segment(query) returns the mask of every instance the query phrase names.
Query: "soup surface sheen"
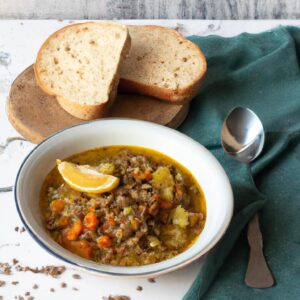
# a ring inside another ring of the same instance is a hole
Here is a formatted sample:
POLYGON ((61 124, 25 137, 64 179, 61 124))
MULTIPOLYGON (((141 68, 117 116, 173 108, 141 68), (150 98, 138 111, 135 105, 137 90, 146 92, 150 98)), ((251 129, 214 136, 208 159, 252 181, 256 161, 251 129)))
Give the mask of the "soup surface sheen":
POLYGON ((64 180, 56 167, 46 177, 42 187, 40 204, 46 227, 53 239, 66 249, 80 256, 99 263, 124 266, 135 266, 156 263, 176 256, 191 246, 203 229, 206 217, 206 207, 203 191, 189 170, 171 158, 159 152, 147 148, 128 146, 112 146, 101 148, 95 148, 69 157, 64 160, 79 165, 87 165, 101 173, 116 176, 119 180, 119 185, 112 190, 101 194, 80 192, 70 187, 64 180))

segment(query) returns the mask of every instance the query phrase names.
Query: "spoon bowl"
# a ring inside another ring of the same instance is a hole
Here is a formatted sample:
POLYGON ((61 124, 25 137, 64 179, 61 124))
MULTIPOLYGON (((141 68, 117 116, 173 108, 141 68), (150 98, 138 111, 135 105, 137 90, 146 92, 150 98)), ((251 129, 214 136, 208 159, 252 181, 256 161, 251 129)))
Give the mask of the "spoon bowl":
POLYGON ((243 107, 237 107, 230 111, 225 120, 223 126, 221 135, 223 136, 221 140, 224 151, 239 161, 245 163, 249 163, 255 159, 261 152, 263 148, 264 144, 265 136, 263 127, 262 123, 256 114, 251 110, 247 108, 243 107))

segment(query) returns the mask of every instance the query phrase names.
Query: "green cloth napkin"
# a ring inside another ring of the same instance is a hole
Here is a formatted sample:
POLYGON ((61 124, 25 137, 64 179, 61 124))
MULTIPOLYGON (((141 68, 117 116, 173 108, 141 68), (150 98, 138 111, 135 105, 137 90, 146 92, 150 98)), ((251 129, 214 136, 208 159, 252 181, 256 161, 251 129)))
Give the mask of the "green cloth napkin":
POLYGON ((300 71, 299 67, 300 51, 300 29, 292 27, 281 27, 258 34, 243 34, 230 38, 215 36, 202 37, 192 36, 191 40, 201 47, 207 59, 208 71, 197 99, 193 100, 188 118, 179 129, 204 145, 216 156, 227 172, 233 188, 235 200, 235 213, 230 226, 224 237, 213 250, 209 252, 203 266, 191 287, 184 297, 183 300, 215 299, 300 299, 299 277, 300 273, 300 182, 299 178, 300 172, 300 71), (249 166, 241 164, 224 154, 220 145, 220 134, 223 121, 229 111, 236 106, 246 106, 253 110, 262 120, 266 133, 266 143, 263 152, 256 161, 249 166), (244 281, 249 251, 244 228, 254 214, 263 208, 260 213, 261 226, 264 239, 264 251, 277 283, 274 287, 267 289, 253 289, 246 286, 244 281))

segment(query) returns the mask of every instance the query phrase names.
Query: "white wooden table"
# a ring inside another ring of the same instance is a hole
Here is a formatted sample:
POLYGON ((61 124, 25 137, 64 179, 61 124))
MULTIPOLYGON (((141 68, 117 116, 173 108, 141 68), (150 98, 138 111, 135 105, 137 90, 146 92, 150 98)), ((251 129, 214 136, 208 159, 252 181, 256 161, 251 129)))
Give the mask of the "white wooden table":
MULTIPOLYGON (((0 288, 0 295, 5 299, 14 299, 14 296, 23 295, 28 291, 37 299, 45 300, 50 299, 77 299, 100 300, 103 296, 114 295, 126 295, 134 299, 166 299, 174 300, 181 299, 193 281, 201 266, 201 259, 188 267, 156 279, 156 283, 149 283, 146 279, 104 278, 82 272, 76 271, 67 266, 67 270, 58 280, 42 274, 25 273, 13 271, 12 275, 0 275, 0 281, 6 281, 6 285, 0 288), (80 274, 82 280, 77 280, 71 277, 75 273, 80 274), (63 281, 69 286, 63 290, 60 286, 63 281), (39 289, 33 290, 31 287, 35 284, 39 285, 39 289), (143 287, 142 291, 135 290, 138 285, 143 287), (17 285, 10 284, 13 281, 20 281, 17 285), (50 292, 50 288, 54 288, 56 292, 50 292), (76 287, 78 291, 73 290, 72 287, 76 287)), ((35 56, 41 44, 50 33, 69 23, 69 21, 60 22, 56 20, 38 21, 29 21, 15 20, 13 21, 0 21, 0 187, 13 185, 18 168, 25 156, 35 145, 21 139, 19 135, 9 123, 5 113, 5 103, 11 83, 18 74, 28 66, 34 62, 35 56)), ((22 233, 16 232, 14 228, 22 225, 16 210, 12 191, 0 194, 0 262, 11 262, 13 258, 17 258, 21 264, 33 267, 47 265, 62 265, 61 261, 51 256, 36 244, 27 232, 22 233)), ((285 21, 281 20, 263 21, 195 21, 169 20, 153 21, 149 20, 139 21, 123 21, 128 24, 158 24, 178 28, 185 36, 194 34, 205 35, 215 34, 225 36, 232 36, 245 31, 254 33, 270 29, 281 24, 300 26, 300 21, 285 21)))

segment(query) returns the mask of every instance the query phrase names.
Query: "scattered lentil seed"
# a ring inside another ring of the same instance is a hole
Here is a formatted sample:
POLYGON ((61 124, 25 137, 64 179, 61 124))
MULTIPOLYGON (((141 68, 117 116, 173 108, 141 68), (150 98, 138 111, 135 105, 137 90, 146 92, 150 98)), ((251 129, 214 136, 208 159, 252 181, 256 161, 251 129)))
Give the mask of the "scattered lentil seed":
POLYGON ((0 263, 0 274, 9 275, 11 275, 11 266, 7 263, 0 263))
POLYGON ((38 289, 40 287, 36 284, 34 284, 32 288, 34 289, 38 289))
POLYGON ((72 290, 76 291, 80 290, 78 288, 74 287, 72 287, 72 290))
POLYGON ((62 288, 66 288, 67 286, 67 284, 63 282, 62 281, 61 286, 62 288))
POLYGON ((136 290, 138 291, 142 291, 143 289, 143 287, 141 286, 137 286, 136 290))
POLYGON ((18 263, 19 261, 15 258, 14 257, 12 261, 13 265, 19 264, 18 263))
POLYGON ((157 282, 156 281, 155 278, 148 278, 148 282, 153 283, 157 282))
POLYGON ((30 292, 26 292, 25 295, 26 296, 30 296, 30 292))
POLYGON ((34 300, 34 298, 35 297, 31 296, 30 297, 29 296, 27 300, 34 300))
POLYGON ((74 274, 71 276, 75 279, 81 279, 81 276, 78 274, 74 274))
POLYGON ((7 283, 5 281, 1 281, 0 279, 0 287, 2 287, 7 283))
POLYGON ((12 281, 11 284, 14 285, 18 285, 20 283, 17 281, 12 281))
POLYGON ((55 292, 55 289, 54 288, 50 288, 51 293, 52 292, 55 292))
POLYGON ((49 275, 55 278, 56 278, 64 272, 65 272, 66 268, 63 266, 44 266, 40 268, 32 268, 28 266, 23 267, 23 266, 18 265, 17 267, 16 265, 16 270, 19 271, 27 272, 28 271, 35 273, 41 273, 47 275, 49 275))
POLYGON ((21 227, 20 232, 21 233, 25 232, 25 228, 23 227, 21 227))
POLYGON ((19 231, 19 227, 17 226, 13 229, 17 232, 19 231))

